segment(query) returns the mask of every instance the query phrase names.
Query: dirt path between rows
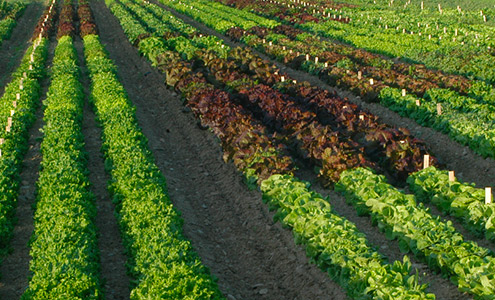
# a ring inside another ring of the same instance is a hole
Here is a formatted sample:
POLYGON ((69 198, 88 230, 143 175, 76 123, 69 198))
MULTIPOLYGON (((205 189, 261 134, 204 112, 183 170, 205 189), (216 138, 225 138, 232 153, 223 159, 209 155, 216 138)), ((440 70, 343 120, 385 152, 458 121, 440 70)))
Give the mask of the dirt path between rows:
POLYGON ((257 191, 249 191, 232 164, 222 162, 222 153, 218 142, 210 132, 200 129, 192 114, 185 110, 176 94, 164 87, 164 77, 149 65, 128 42, 118 22, 102 1, 92 1, 92 6, 100 32, 101 38, 117 65, 121 79, 131 99, 137 107, 137 116, 158 165, 168 180, 169 195, 184 219, 184 234, 189 238, 205 264, 218 279, 218 284, 227 299, 347 299, 345 292, 324 273, 309 263, 301 247, 295 246, 291 233, 272 221, 272 215, 261 201, 261 194, 257 191))
MULTIPOLYGON (((28 244, 34 230, 33 213, 33 206, 36 201, 36 185, 39 175, 40 163, 42 159, 40 148, 43 134, 40 131, 44 124, 43 119, 43 110, 42 103, 46 96, 50 81, 48 75, 41 83, 41 95, 36 113, 36 120, 29 132, 28 149, 23 161, 22 170, 20 174, 20 188, 16 211, 16 218, 17 222, 13 231, 13 237, 10 245, 11 249, 11 253, 7 256, 0 266, 0 272, 1 276, 0 285, 0 299, 19 299, 28 286, 29 276, 30 248, 28 244)), ((53 58, 56 43, 53 38, 49 43, 46 66, 51 66, 53 58)))
POLYGON ((22 57, 29 45, 29 41, 32 35, 37 22, 42 13, 44 7, 43 0, 33 1, 28 4, 22 15, 18 18, 17 23, 13 30, 9 39, 3 41, 0 47, 0 95, 3 94, 5 86, 11 79, 11 73, 19 66, 22 57))
POLYGON ((102 281, 102 286, 104 290, 105 299, 110 300, 122 300, 129 299, 130 295, 130 280, 127 275, 125 266, 126 260, 125 252, 116 218, 114 214, 115 208, 110 195, 107 189, 107 184, 110 180, 110 176, 105 171, 104 157, 101 151, 102 143, 101 137, 102 135, 101 128, 96 125, 96 118, 92 108, 89 103, 90 87, 89 73, 84 63, 84 48, 82 40, 77 36, 74 40, 74 45, 77 51, 80 65, 82 82, 86 96, 86 100, 83 112, 84 116, 82 130, 84 137, 85 149, 88 154, 88 158, 87 167, 89 171, 89 180, 91 184, 90 189, 94 196, 97 212, 95 223, 98 229, 98 244, 100 259, 100 277, 102 281))
MULTIPOLYGON (((328 85, 317 77, 309 74, 307 72, 293 69, 278 61, 271 59, 266 55, 256 50, 252 50, 264 59, 270 61, 283 71, 296 80, 309 82, 313 85, 331 91, 337 92, 339 96, 350 99, 348 100, 359 105, 364 109, 380 117, 382 122, 389 124, 396 127, 403 127, 409 129, 414 136, 425 141, 431 149, 433 154, 450 170, 454 170, 457 178, 469 182, 473 182, 479 187, 492 186, 495 181, 495 160, 488 158, 483 158, 475 153, 468 146, 463 146, 456 142, 446 135, 427 127, 420 126, 414 120, 403 117, 383 106, 376 103, 367 103, 362 100, 348 91, 328 85)), ((224 40, 227 45, 232 46, 246 47, 243 43, 238 43, 195 20, 163 5, 155 0, 151 1, 170 11, 176 16, 207 34, 216 36, 224 40)))
MULTIPOLYGON (((336 212, 354 222, 362 232, 366 234, 369 241, 373 245, 382 253, 388 257, 390 261, 398 260, 402 260, 403 255, 400 250, 396 241, 387 240, 384 235, 379 232, 377 228, 373 226, 369 217, 358 217, 354 208, 346 204, 344 198, 340 195, 327 189, 322 188, 310 168, 302 168, 298 176, 313 183, 313 187, 322 194, 330 196, 330 201, 336 212)), ((460 292, 452 285, 450 281, 437 274, 433 273, 425 264, 411 257, 413 266, 423 278, 423 282, 431 284, 428 291, 436 294, 438 299, 471 299, 472 297, 466 294, 460 292)), ((173 10, 167 9, 178 17, 197 28, 198 28, 204 33, 217 36, 224 39, 230 46, 244 46, 238 43, 234 43, 225 37, 217 33, 211 29, 196 21, 173 10)), ((329 90, 333 91, 334 89, 306 73, 290 69, 281 64, 277 63, 278 67, 285 70, 291 76, 300 81, 309 80, 313 84, 329 90)), ((485 241, 477 239, 464 229, 458 228, 468 239, 471 238, 490 246, 491 244, 485 241)), ((261 54, 263 58, 268 59, 268 57, 261 54)), ((358 98, 353 100, 359 101, 358 98)))

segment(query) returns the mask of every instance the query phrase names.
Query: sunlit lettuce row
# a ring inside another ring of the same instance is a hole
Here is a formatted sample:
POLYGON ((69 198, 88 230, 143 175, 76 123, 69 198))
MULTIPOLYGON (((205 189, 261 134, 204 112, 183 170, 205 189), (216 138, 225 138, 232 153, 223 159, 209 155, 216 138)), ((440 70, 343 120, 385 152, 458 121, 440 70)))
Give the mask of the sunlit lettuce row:
POLYGON ((442 211, 456 217, 462 221, 467 228, 479 235, 483 235, 488 239, 495 240, 495 203, 485 203, 485 190, 474 187, 474 185, 461 182, 456 179, 452 180, 449 177, 448 171, 439 170, 434 167, 429 167, 419 172, 413 173, 408 179, 409 186, 419 200, 426 203, 430 202, 436 205, 442 211))
POLYGON ((71 37, 65 36, 59 39, 55 52, 48 96, 44 103, 45 108, 44 113, 43 140, 41 144, 42 163, 37 186, 37 199, 34 216, 34 232, 30 242, 32 259, 30 263, 31 276, 29 286, 21 299, 100 299, 102 295, 99 280, 99 259, 96 228, 94 222, 96 211, 93 195, 89 191, 88 171, 86 165, 87 158, 84 149, 84 138, 82 134, 82 124, 84 95, 82 85, 79 81, 80 75, 75 49, 71 37))
MULTIPOLYGON (((309 190, 309 186, 289 175, 275 175, 261 183, 265 201, 270 203, 271 208, 277 209, 276 219, 293 229, 297 242, 306 245, 308 255, 325 271, 345 288, 350 296, 356 299, 435 299, 434 295, 424 293, 425 286, 418 284, 417 275, 410 275, 411 265, 406 257, 403 262, 385 263, 383 257, 371 248, 363 234, 358 231, 354 224, 334 214, 327 200, 309 190)), ((249 131, 249 142, 263 141, 263 137, 255 138, 259 134, 266 135, 267 130, 262 128, 259 123, 248 123, 254 122, 244 109, 234 103, 230 96, 223 91, 214 89, 211 85, 198 80, 188 63, 181 59, 178 52, 171 52, 163 47, 166 41, 162 41, 161 54, 150 47, 140 47, 141 52, 159 65, 160 69, 167 74, 167 82, 177 88, 184 96, 195 114, 218 135, 222 142, 226 156, 235 158, 234 163, 242 172, 250 172, 250 168, 242 167, 248 165, 259 152, 251 152, 246 149, 237 150, 241 153, 230 153, 246 140, 245 134, 249 131), (228 126, 219 121, 228 119, 228 126), (178 77, 178 81, 171 77, 178 77), (218 116, 213 112, 219 112, 218 116)), ((271 171, 254 169, 257 176, 271 171)), ((271 157, 276 152, 271 152, 261 157, 271 157)), ((159 44, 155 41, 155 47, 159 49, 159 44)), ((248 149, 256 148, 254 144, 248 149)), ((247 178, 254 174, 246 174, 247 178)))
POLYGON ((21 2, 16 2, 12 3, 6 2, 2 2, 2 6, 7 6, 3 12, 5 16, 0 22, 0 45, 3 40, 10 38, 11 33, 17 22, 18 17, 22 14, 25 8, 25 4, 21 2))
POLYGON ((117 211, 117 216, 129 257, 129 271, 135 281, 132 287, 131 299, 223 299, 215 281, 192 248, 191 244, 182 234, 182 220, 170 201, 167 193, 165 179, 155 163, 147 145, 147 140, 138 126, 135 114, 135 107, 131 104, 123 87, 115 74, 116 67, 108 57, 97 35, 85 35, 84 40, 84 52, 91 79, 91 98, 99 122, 102 127, 103 148, 107 167, 111 177, 109 188, 113 196, 117 211))
POLYGON ((491 250, 478 246, 475 242, 465 241, 462 235, 455 230, 450 221, 444 222, 438 217, 433 217, 422 204, 417 204, 414 196, 405 194, 388 184, 384 176, 378 175, 367 169, 358 168, 342 172, 341 179, 336 185, 336 189, 344 194, 348 202, 352 204, 361 215, 371 215, 373 222, 391 239, 397 239, 401 250, 406 253, 411 252, 424 261, 433 269, 440 271, 451 278, 461 291, 470 293, 477 299, 494 299, 495 289, 495 256, 491 250))
POLYGON ((22 160, 27 149, 28 131, 35 120, 35 112, 41 92, 40 83, 44 76, 48 41, 43 38, 28 48, 21 61, 20 65, 12 75, 12 80, 6 87, 3 95, 0 100, 0 222, 0 248, 6 246, 13 228, 13 217, 18 195, 19 183, 19 175, 22 165, 22 160))

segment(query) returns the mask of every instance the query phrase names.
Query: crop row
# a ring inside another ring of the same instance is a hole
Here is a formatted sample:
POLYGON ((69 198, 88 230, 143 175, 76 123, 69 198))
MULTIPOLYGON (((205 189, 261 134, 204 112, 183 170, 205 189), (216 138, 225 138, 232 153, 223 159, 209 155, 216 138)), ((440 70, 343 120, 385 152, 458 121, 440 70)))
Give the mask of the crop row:
POLYGON ((461 291, 473 294, 476 299, 492 299, 495 291, 495 256, 490 250, 479 246, 473 242, 464 240, 461 234, 457 232, 450 222, 443 222, 437 217, 433 217, 425 207, 417 204, 414 196, 404 194, 388 184, 383 176, 379 176, 367 169, 357 168, 359 169, 345 171, 341 176, 341 180, 336 184, 336 189, 344 194, 349 203, 353 204, 361 215, 371 215, 373 222, 385 233, 388 238, 397 239, 402 252, 411 252, 426 262, 433 269, 441 272, 449 276, 461 291))
POLYGON ((317 194, 309 191, 308 186, 289 175, 275 175, 280 172, 287 174, 292 168, 286 169, 291 160, 283 154, 285 150, 277 148, 268 136, 267 129, 253 119, 252 115, 241 106, 234 103, 233 96, 218 90, 206 82, 204 77, 192 68, 192 63, 180 59, 179 53, 162 49, 155 59, 162 71, 169 74, 173 73, 177 78, 173 86, 184 95, 187 104, 205 126, 209 126, 220 139, 225 153, 224 157, 233 160, 235 165, 249 178, 254 174, 256 178, 263 179, 274 173, 268 180, 257 180, 263 187, 266 201, 270 202, 272 207, 278 209, 277 217, 286 225, 292 227, 297 241, 306 245, 309 255, 317 261, 318 265, 346 288, 351 296, 358 298, 362 297, 371 298, 381 295, 395 295, 399 299, 409 297, 416 299, 433 299, 434 295, 425 295, 423 291, 425 287, 417 284, 417 277, 408 275, 411 267, 406 257, 404 264, 396 262, 392 265, 384 264, 383 258, 369 247, 366 240, 353 224, 333 213, 327 201, 317 194), (318 224, 326 224, 323 228, 318 224))
POLYGON ((117 216, 129 256, 130 273, 137 281, 131 292, 131 299, 156 299, 160 298, 171 299, 218 299, 222 298, 217 286, 206 267, 202 265, 198 256, 193 250, 189 241, 185 239, 182 233, 182 219, 173 207, 167 194, 165 179, 154 162, 145 137, 139 128, 135 115, 135 111, 116 75, 116 67, 108 57, 97 35, 89 34, 84 37, 84 52, 91 79, 91 98, 99 121, 102 127, 103 145, 106 161, 112 179, 109 188, 113 195, 117 210, 117 216))
MULTIPOLYGON (((35 112, 40 94, 40 82, 45 76, 44 71, 47 52, 47 40, 39 37, 26 51, 19 66, 12 74, 10 83, 6 86, 5 91, 0 100, 0 242, 1 248, 7 246, 13 227, 13 217, 19 189, 19 178, 23 157, 27 149, 28 130, 35 120, 35 112)), ((54 12, 40 18, 39 24, 52 24, 54 12)))
MULTIPOLYGON (((51 82, 47 98, 44 102, 44 113, 43 140, 41 144, 41 153, 43 157, 38 181, 37 199, 34 217, 34 231, 31 241, 31 257, 30 268, 32 275, 23 299, 58 299, 62 298, 81 299, 99 299, 101 295, 99 279, 99 258, 96 228, 94 222, 96 212, 93 195, 89 192, 89 181, 87 176, 86 157, 84 150, 84 139, 82 135, 82 110, 84 98, 77 59, 71 36, 66 35, 59 38, 52 67, 51 82)), ((72 0, 66 0, 65 5, 72 0)))
POLYGON ((296 15, 301 17, 281 19, 284 23, 293 24, 309 32, 345 42, 359 48, 394 57, 402 57, 409 61, 419 61, 430 67, 443 70, 450 73, 454 73, 477 78, 493 83, 495 79, 494 74, 490 67, 493 63, 494 42, 491 38, 494 32, 490 26, 477 24, 482 17, 479 12, 451 12, 439 15, 429 16, 429 11, 405 10, 398 8, 384 9, 380 7, 351 8, 341 7, 338 11, 332 8, 321 10, 321 4, 312 3, 306 0, 307 5, 293 3, 289 9, 285 2, 256 0, 255 4, 243 5, 248 9, 267 17, 279 19, 282 14, 296 15))
MULTIPOLYGON (((270 93, 284 93, 291 104, 281 102, 287 109, 281 109, 283 117, 279 116, 281 120, 272 122, 275 130, 283 129, 283 119, 292 119, 304 114, 307 118, 300 125, 290 124, 284 130, 308 152, 305 156, 316 160, 322 168, 321 172, 328 175, 329 181, 335 181, 338 177, 339 169, 360 165, 373 165, 365 161, 370 159, 395 177, 405 179, 408 173, 421 168, 423 155, 427 153, 423 143, 415 139, 406 131, 402 129, 398 130, 381 124, 375 116, 362 111, 356 106, 336 96, 317 88, 295 83, 286 76, 282 76, 279 71, 248 51, 237 48, 220 54, 217 48, 228 49, 213 42, 212 37, 196 37, 192 36, 187 39, 182 38, 186 44, 177 43, 177 39, 172 38, 160 43, 158 39, 144 39, 140 45, 141 52, 152 51, 147 49, 164 47, 165 43, 175 48, 182 55, 193 55, 207 66, 218 81, 237 92, 241 92, 244 87, 254 90, 254 85, 259 82, 269 86, 264 91, 270 93), (339 140, 341 145, 330 146, 333 140, 339 140), (318 140, 318 142, 306 143, 305 140, 318 140), (326 132, 334 136, 330 138, 326 137, 326 132), (210 53, 206 50, 197 52, 201 49, 214 50, 210 53), (280 82, 282 77, 288 78, 284 82, 280 82), (210 44, 200 41, 209 40, 210 44), (329 148, 326 154, 324 148, 329 148), (301 130, 306 125, 306 130, 301 130), (367 135, 363 139, 362 134, 367 135)), ((171 73, 166 79, 172 83, 175 77, 171 73)), ((137 13, 139 9, 134 6, 127 6, 137 13)))
POLYGON ((480 235, 484 235, 488 240, 495 240, 495 203, 485 203, 485 189, 475 188, 473 184, 462 183, 454 178, 446 171, 439 170, 434 167, 429 167, 419 172, 412 174, 408 179, 409 186, 416 196, 417 199, 426 203, 431 202, 437 206, 441 211, 448 213, 462 220, 467 228, 480 235))
MULTIPOLYGON (((387 77, 382 71, 375 73, 375 78, 368 78, 373 72, 362 77, 361 71, 350 69, 348 65, 354 63, 338 56, 322 57, 319 61, 317 56, 300 54, 294 49, 305 49, 300 45, 302 41, 296 41, 298 46, 293 48, 276 44, 288 36, 277 33, 267 36, 267 29, 261 32, 269 41, 253 35, 249 35, 243 39, 247 44, 263 51, 274 57, 318 75, 333 84, 337 84, 350 89, 364 98, 373 99, 379 99, 382 104, 404 115, 412 118, 422 125, 429 126, 449 135, 455 140, 462 144, 470 146, 474 151, 485 157, 495 157, 495 145, 492 141, 495 133, 493 126, 494 115, 492 105, 494 94, 493 89, 484 83, 473 85, 471 93, 474 98, 459 95, 455 92, 431 87, 422 99, 412 95, 405 95, 400 89, 388 87, 386 82, 395 82, 396 75, 387 77), (333 60, 334 65, 328 65, 333 60)), ((236 26, 245 27, 244 22, 237 22, 227 14, 212 6, 208 8, 201 7, 201 11, 183 2, 161 0, 166 4, 196 18, 200 15, 207 20, 207 25, 221 31, 222 29, 215 24, 213 16, 219 14, 236 26)), ((231 35, 240 38, 248 33, 244 30, 236 30, 232 27, 229 31, 231 35)), ((313 39, 313 44, 318 45, 318 40, 303 34, 298 37, 304 41, 313 39)), ((424 84, 418 80, 416 93, 421 93, 425 91, 424 84)), ((377 70, 375 66, 369 70, 377 70)))
POLYGON ((25 3, 16 2, 12 3, 3 1, 1 3, 1 13, 3 17, 0 21, 0 45, 3 40, 10 38, 11 33, 17 22, 18 17, 22 14, 25 8, 25 3))
MULTIPOLYGON (((487 286, 485 290, 480 289, 476 284, 480 283, 480 281, 484 282, 489 277, 483 277, 487 274, 485 273, 478 277, 477 276, 479 270, 467 268, 464 274, 454 273, 451 265, 444 269, 446 274, 452 275, 452 278, 459 280, 459 287, 464 290, 468 290, 479 297, 484 297, 493 287, 487 286), (473 282, 471 286, 467 287, 462 283, 467 279, 471 280, 472 277, 473 282)), ((448 228, 444 232, 440 232, 448 239, 457 240, 462 237, 450 226, 441 222, 438 218, 434 218, 426 212, 416 207, 416 202, 411 202, 405 203, 404 207, 412 212, 411 215, 399 216, 404 218, 399 218, 395 220, 398 224, 410 222, 409 218, 420 218, 422 217, 426 218, 425 224, 428 225, 435 224, 440 227, 445 226, 448 228), (431 224, 427 222, 431 220, 431 224)), ((417 229, 414 231, 407 232, 408 236, 411 236, 411 240, 416 243, 421 243, 421 240, 424 239, 423 233, 421 229, 417 229)), ((464 245, 453 244, 451 248, 448 252, 451 256, 456 251, 461 251, 466 250, 468 254, 476 257, 477 252, 475 251, 469 252, 464 245)), ((170 75, 180 74, 178 71, 166 69, 172 64, 168 63, 164 63, 161 65, 165 68, 165 72, 167 75, 167 81, 170 75)), ((430 264, 434 267, 438 265, 443 265, 443 260, 439 257, 435 260, 431 259, 430 264)), ((176 81, 175 88, 181 89, 184 84, 179 81, 176 81)), ((261 95, 258 99, 261 97, 269 97, 266 99, 273 100, 273 96, 261 95)), ((484 251, 489 254, 489 250, 481 248, 475 248, 482 252, 484 251)), ((355 174, 357 185, 360 181, 359 174, 355 174)), ((420 252, 416 251, 416 255, 421 258, 423 258, 420 252)), ((395 237, 399 237, 402 231, 397 231, 395 237)), ((281 101, 278 101, 274 107, 281 105, 281 101)), ((482 271, 490 270, 493 267, 488 265, 487 269, 482 271)), ((184 67, 179 67, 179 70, 184 70, 184 67)), ((451 259, 456 263, 459 263, 455 259, 451 259)), ((172 44, 170 49, 175 49, 172 44)), ((399 194, 403 197, 407 197, 403 194, 399 194)), ((467 243, 470 245, 474 245, 474 243, 467 243)), ((349 173, 353 170, 345 171, 349 173)), ((141 41, 144 44, 146 40, 141 41)), ((160 45, 159 43, 155 43, 155 45, 160 45)), ((181 75, 177 76, 181 79, 181 75)), ((391 188, 389 185, 387 188, 391 188)), ((358 168, 357 170, 362 170, 358 168)))

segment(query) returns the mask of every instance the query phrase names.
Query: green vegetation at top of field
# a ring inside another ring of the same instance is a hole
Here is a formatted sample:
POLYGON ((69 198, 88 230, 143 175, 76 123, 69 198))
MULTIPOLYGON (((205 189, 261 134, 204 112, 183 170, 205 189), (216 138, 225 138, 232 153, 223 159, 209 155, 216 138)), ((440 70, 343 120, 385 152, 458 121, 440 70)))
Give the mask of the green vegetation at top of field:
MULTIPOLYGON (((438 9, 438 3, 443 8, 457 9, 457 6, 459 6, 464 10, 470 10, 491 9, 495 9, 495 2, 492 0, 479 0, 475 1, 469 0, 458 0, 454 1, 450 0, 413 0, 410 5, 420 7, 422 1, 425 9, 436 10, 438 9)), ((338 3, 343 3, 359 5, 367 5, 365 6, 374 5, 383 7, 387 7, 391 0, 343 0, 339 1, 334 1, 338 3)), ((403 6, 410 0, 393 0, 393 6, 398 7, 403 6)), ((327 1, 321 1, 324 2, 329 2, 327 1)))

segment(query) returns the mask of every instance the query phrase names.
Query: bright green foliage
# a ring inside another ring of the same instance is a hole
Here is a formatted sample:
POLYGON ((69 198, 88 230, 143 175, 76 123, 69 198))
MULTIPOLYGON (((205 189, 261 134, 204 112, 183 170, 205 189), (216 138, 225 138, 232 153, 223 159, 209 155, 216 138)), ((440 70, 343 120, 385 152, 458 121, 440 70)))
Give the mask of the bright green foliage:
POLYGON ((485 157, 495 157, 495 133, 493 109, 491 105, 473 103, 471 98, 463 97, 456 95, 454 98, 453 92, 442 90, 433 90, 429 91, 425 98, 418 98, 412 95, 402 96, 400 89, 390 88, 385 88, 381 90, 379 97, 382 104, 397 112, 401 115, 415 120, 418 124, 430 127, 449 135, 452 139, 464 145, 468 145, 472 150, 485 157), (438 115, 437 108, 438 102, 442 108, 442 115, 438 115), (416 103, 417 99, 420 103, 419 107, 416 103), (461 108, 464 112, 457 110, 461 108))
POLYGON ((97 117, 103 129, 103 146, 107 167, 112 179, 109 188, 114 196, 119 223, 130 258, 129 265, 131 274, 136 280, 136 284, 131 293, 131 299, 223 299, 216 284, 209 274, 208 269, 202 265, 198 256, 193 250, 191 244, 182 236, 182 221, 167 195, 165 179, 155 164, 152 155, 147 146, 147 141, 137 124, 134 107, 130 102, 123 87, 118 80, 116 74, 110 71, 115 67, 103 65, 111 64, 97 36, 89 35, 84 37, 85 55, 91 78, 91 98, 96 110, 97 117))
POLYGON ((17 22, 17 18, 22 14, 25 8, 25 4, 21 2, 7 3, 9 2, 2 1, 1 4, 0 12, 3 16, 3 18, 0 22, 0 45, 3 40, 10 38, 11 33, 17 22))
POLYGON ((0 146, 1 153, 0 162, 0 247, 2 248, 6 246, 13 228, 13 217, 17 199, 19 184, 19 174, 22 164, 22 160, 27 148, 28 131, 35 119, 35 112, 40 94, 40 82, 44 76, 44 70, 47 48, 47 40, 42 39, 39 46, 35 50, 33 55, 34 61, 32 70, 29 70, 30 61, 30 57, 33 52, 33 46, 28 48, 22 60, 20 65, 12 75, 12 80, 6 87, 3 95, 0 99, 0 138, 5 140, 0 146), (5 131, 10 116, 12 119, 12 126, 10 132, 5 131), (24 88, 20 89, 21 80, 24 88), (17 100, 17 94, 21 96, 17 100), (12 117, 12 110, 15 112, 12 117), (16 107, 13 106, 15 101, 16 107))
POLYGON ((485 204, 485 193, 484 189, 475 188, 473 184, 467 184, 456 181, 449 181, 448 171, 438 170, 434 167, 430 167, 412 174, 407 180, 411 189, 419 200, 425 202, 431 202, 437 206, 441 211, 448 213, 462 220, 468 229, 479 234, 484 234, 487 239, 495 240, 495 203, 485 204))
POLYGON ((413 252, 417 257, 426 261, 429 266, 446 274, 457 284, 460 290, 474 295, 476 299, 495 299, 495 258, 490 250, 479 246, 475 243, 470 241, 464 241, 462 235, 457 232, 450 222, 443 222, 437 217, 433 217, 422 204, 417 205, 414 196, 404 194, 387 183, 385 177, 376 175, 368 169, 359 168, 345 171, 341 175, 340 181, 336 184, 336 189, 343 192, 348 202, 353 204, 360 214, 371 214, 374 223, 390 238, 398 240, 401 250, 405 252, 413 252))
POLYGON ((344 287, 353 299, 435 299, 434 294, 425 294, 425 286, 419 284, 417 275, 410 275, 411 265, 406 255, 403 263, 396 261, 392 264, 385 263, 381 255, 370 247, 364 235, 358 230, 354 224, 332 212, 330 204, 318 194, 309 189, 309 184, 301 182, 289 175, 274 175, 262 182, 261 187, 263 194, 263 200, 269 204, 271 209, 277 210, 274 218, 292 229, 297 242, 305 245, 308 256, 323 270, 329 273, 331 277, 344 287))
POLYGON ((44 118, 45 124, 43 128, 44 136, 41 146, 42 160, 38 183, 38 192, 34 218, 34 232, 31 244, 31 252, 32 260, 30 264, 32 275, 29 286, 21 299, 101 299, 101 294, 98 276, 99 263, 96 228, 93 222, 96 212, 92 195, 89 191, 89 181, 87 177, 86 158, 84 151, 84 139, 81 132, 82 126, 82 111, 84 95, 79 78, 79 70, 77 64, 77 57, 70 36, 61 37, 55 51, 50 86, 47 98, 44 103, 45 107, 44 118))

